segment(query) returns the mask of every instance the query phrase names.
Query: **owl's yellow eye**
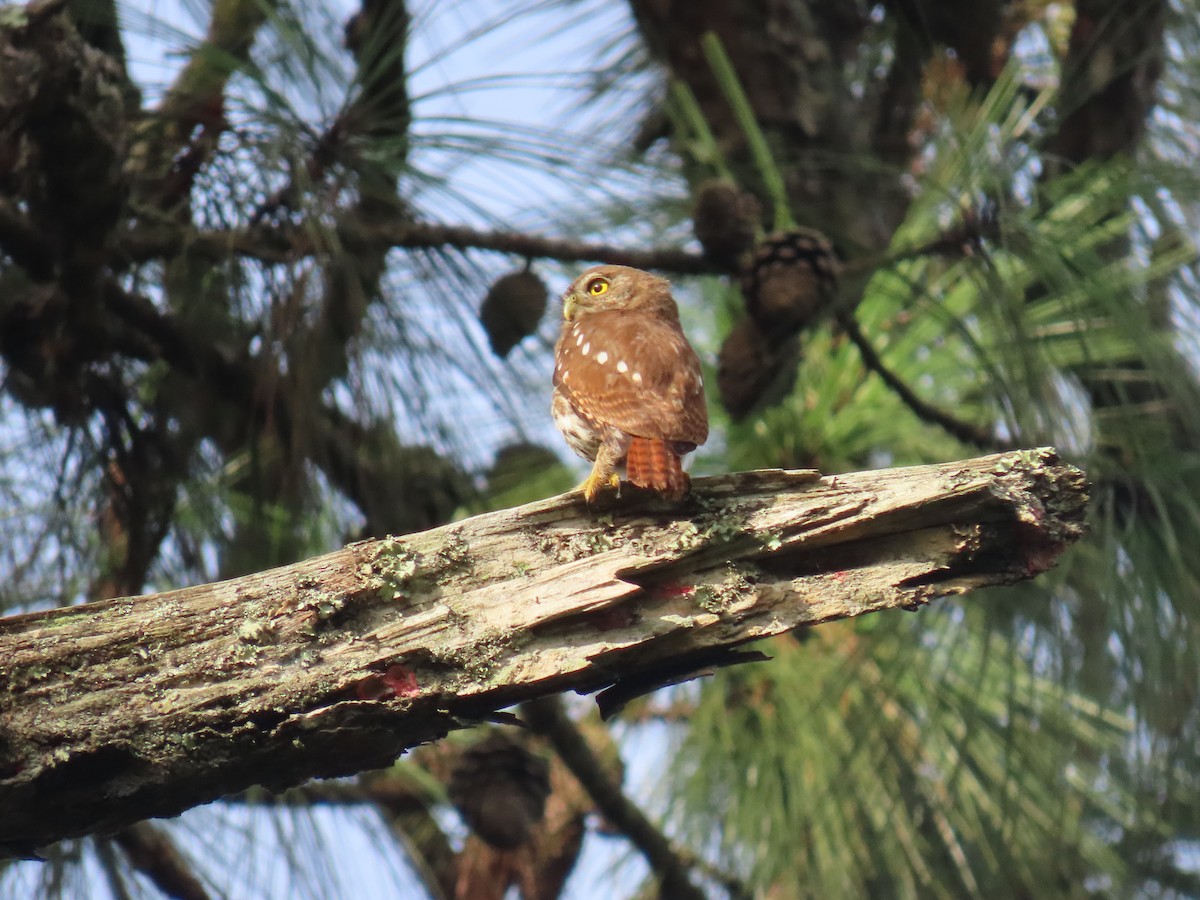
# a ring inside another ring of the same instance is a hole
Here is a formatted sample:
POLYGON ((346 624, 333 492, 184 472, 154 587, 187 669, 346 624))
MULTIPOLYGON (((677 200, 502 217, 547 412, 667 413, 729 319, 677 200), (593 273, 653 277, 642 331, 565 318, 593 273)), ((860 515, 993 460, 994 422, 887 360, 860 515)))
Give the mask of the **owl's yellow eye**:
POLYGON ((586 291, 593 296, 598 296, 607 292, 609 288, 609 283, 605 278, 597 277, 588 282, 586 286, 586 291))

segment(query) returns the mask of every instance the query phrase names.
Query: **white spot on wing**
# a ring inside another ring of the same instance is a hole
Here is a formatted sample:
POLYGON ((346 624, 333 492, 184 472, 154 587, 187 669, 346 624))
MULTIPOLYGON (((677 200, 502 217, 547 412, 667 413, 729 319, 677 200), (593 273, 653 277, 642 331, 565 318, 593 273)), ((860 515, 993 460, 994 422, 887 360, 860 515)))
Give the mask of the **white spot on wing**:
POLYGON ((638 384, 642 384, 643 378, 640 372, 634 372, 632 376, 631 376, 634 383, 638 384))
POLYGON ((585 356, 589 354, 590 350, 590 342, 583 344, 581 352, 585 356))
POLYGON ((596 360, 599 364, 605 364, 608 360, 608 355, 606 351, 602 351, 597 354, 596 360))
POLYGON ((623 374, 628 372, 628 367, 627 363, 623 359, 616 364, 617 371, 623 374))
POLYGON ((576 328, 575 332, 576 334, 576 339, 575 343, 578 348, 583 342, 584 337, 582 333, 576 328))

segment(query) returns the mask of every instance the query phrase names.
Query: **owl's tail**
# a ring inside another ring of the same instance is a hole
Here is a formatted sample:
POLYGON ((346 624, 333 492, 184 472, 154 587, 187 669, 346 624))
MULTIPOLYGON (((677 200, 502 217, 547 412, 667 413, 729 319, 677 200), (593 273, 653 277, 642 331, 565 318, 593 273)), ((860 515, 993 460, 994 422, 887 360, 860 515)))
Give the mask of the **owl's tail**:
POLYGON ((682 467, 681 458, 666 440, 633 436, 630 442, 626 460, 627 480, 634 485, 663 493, 669 499, 680 499, 688 494, 691 480, 682 467))

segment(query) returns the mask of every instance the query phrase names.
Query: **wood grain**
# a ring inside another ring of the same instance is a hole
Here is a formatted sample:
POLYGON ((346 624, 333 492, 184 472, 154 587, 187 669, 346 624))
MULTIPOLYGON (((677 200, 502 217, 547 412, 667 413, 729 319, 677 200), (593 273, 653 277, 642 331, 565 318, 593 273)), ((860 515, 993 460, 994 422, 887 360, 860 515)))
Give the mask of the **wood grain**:
POLYGON ((520 701, 565 690, 636 690, 665 673, 707 664, 725 649, 802 626, 898 607, 914 609, 931 600, 1037 575, 1081 534, 1087 497, 1084 474, 1044 448, 921 467, 822 477, 814 471, 757 471, 696 480, 688 502, 671 506, 627 489, 622 497, 587 508, 575 492, 417 534, 362 542, 292 565, 223 582, 0 619, 0 849, 19 855, 65 837, 109 831, 148 817, 167 816, 258 784, 274 789, 388 765, 406 749, 487 718, 520 701))

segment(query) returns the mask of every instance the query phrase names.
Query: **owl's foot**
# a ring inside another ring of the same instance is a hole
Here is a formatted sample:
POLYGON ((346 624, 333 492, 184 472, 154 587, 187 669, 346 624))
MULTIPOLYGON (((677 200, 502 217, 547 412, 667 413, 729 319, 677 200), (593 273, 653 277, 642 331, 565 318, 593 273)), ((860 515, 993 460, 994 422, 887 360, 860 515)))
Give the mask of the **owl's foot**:
POLYGON ((605 476, 603 472, 593 471, 580 486, 586 502, 591 503, 595 501, 604 485, 617 489, 619 495, 620 477, 615 472, 605 476))

